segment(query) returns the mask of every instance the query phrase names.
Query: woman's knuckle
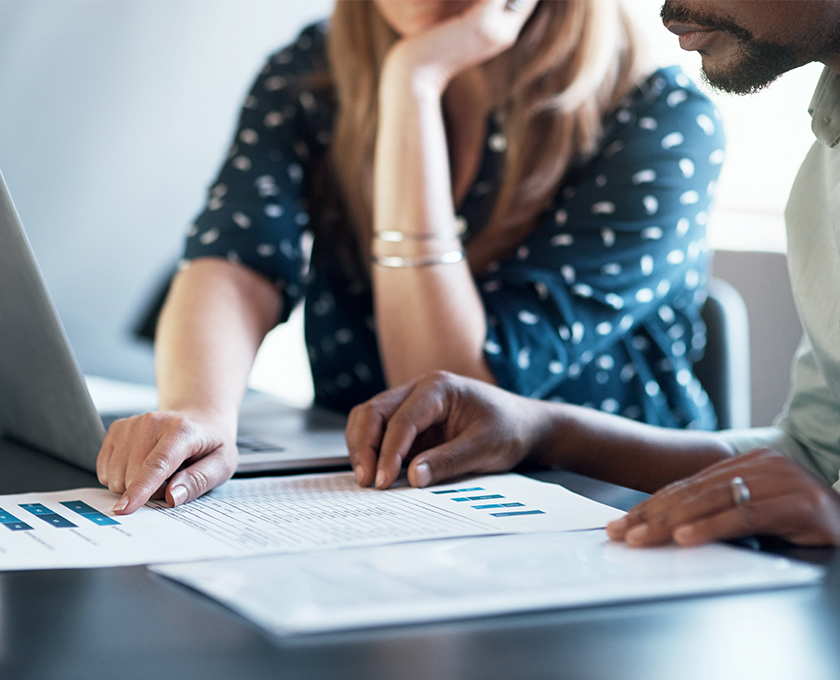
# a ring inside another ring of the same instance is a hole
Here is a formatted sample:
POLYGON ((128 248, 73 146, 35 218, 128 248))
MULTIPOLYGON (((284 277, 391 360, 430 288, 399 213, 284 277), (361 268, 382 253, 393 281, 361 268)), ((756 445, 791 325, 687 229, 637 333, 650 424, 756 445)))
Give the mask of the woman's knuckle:
POLYGON ((444 370, 437 369, 427 375, 423 382, 433 387, 441 385, 445 385, 451 382, 453 378, 452 374, 444 370))
POLYGON ((152 455, 147 458, 143 466, 151 473, 156 476, 169 474, 172 467, 169 457, 165 454, 161 454, 157 455, 152 455))
POLYGON ((125 492, 126 488, 124 483, 122 479, 110 479, 108 485, 108 489, 113 493, 117 494, 121 494, 125 492))
POLYGON ((198 469, 189 471, 188 477, 191 483, 190 485, 193 491, 196 495, 200 495, 213 486, 211 478, 202 470, 198 469))

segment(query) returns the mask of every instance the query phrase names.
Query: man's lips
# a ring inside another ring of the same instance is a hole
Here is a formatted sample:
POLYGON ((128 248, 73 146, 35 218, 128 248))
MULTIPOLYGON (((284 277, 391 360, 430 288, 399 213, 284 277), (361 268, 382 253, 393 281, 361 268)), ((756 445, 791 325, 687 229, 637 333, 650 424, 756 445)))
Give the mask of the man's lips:
POLYGON ((696 50, 704 47, 718 30, 713 27, 673 23, 669 23, 665 25, 668 30, 678 36, 681 48, 688 51, 696 50))
POLYGON ((711 28, 701 26, 686 24, 671 23, 666 24, 666 29, 678 36, 693 32, 706 32, 712 30, 711 28))

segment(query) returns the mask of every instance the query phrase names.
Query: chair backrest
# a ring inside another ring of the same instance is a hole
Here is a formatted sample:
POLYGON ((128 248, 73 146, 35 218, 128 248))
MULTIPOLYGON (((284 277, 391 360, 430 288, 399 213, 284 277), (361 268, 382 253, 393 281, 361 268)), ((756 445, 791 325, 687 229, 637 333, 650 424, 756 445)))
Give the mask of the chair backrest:
POLYGON ((750 427, 751 416, 750 393, 750 367, 749 326, 746 306, 741 296, 735 288, 721 279, 712 278, 709 283, 709 294, 701 313, 707 328, 707 341, 703 358, 694 364, 695 374, 709 396, 717 417, 719 429, 738 429, 750 427))

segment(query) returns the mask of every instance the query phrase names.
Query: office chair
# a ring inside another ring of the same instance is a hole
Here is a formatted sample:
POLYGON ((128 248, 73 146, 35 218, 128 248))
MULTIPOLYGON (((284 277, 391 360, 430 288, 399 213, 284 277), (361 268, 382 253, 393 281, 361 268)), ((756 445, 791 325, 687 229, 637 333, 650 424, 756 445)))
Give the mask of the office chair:
POLYGON ((701 311, 702 317, 707 327, 707 341, 704 356, 694 364, 694 372, 709 397, 717 417, 718 429, 738 429, 750 427, 751 417, 750 390, 750 360, 748 316, 745 304, 741 296, 735 288, 721 279, 711 278, 708 285, 709 295, 701 311))

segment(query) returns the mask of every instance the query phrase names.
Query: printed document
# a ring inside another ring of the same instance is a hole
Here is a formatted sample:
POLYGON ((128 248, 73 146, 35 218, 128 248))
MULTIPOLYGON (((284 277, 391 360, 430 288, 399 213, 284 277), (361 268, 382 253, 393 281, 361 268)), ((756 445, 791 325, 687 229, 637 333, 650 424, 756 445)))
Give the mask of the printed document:
POLYGON ((464 538, 330 552, 329 559, 315 559, 313 554, 279 555, 245 559, 155 566, 152 570, 205 593, 276 635, 301 634, 528 611, 734 591, 815 584, 824 576, 824 568, 723 545, 684 548, 673 546, 640 550, 609 541, 602 530, 593 531, 464 538))
POLYGON ((582 497, 559 486, 512 474, 475 477, 422 490, 405 487, 384 491, 359 488, 351 472, 337 473, 233 480, 193 502, 173 509, 156 500, 129 516, 114 516, 110 511, 118 497, 105 490, 96 489, 0 496, 0 570, 95 567, 171 562, 376 545, 440 538, 600 528, 623 512, 582 497))

